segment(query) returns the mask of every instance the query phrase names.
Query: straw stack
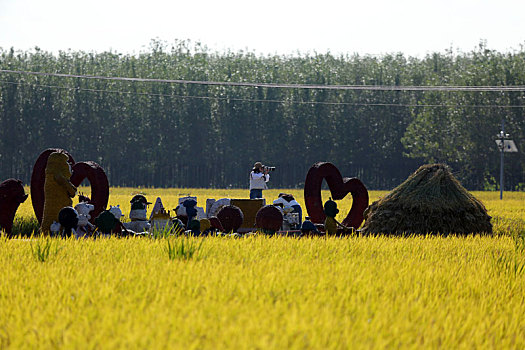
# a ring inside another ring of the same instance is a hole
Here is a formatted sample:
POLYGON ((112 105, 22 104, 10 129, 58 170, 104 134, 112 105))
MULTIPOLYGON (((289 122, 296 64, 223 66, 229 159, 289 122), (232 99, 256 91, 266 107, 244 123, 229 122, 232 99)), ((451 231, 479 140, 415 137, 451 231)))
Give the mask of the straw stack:
POLYGON ((453 175, 447 166, 442 164, 423 165, 406 180, 385 197, 371 204, 364 212, 365 222, 361 232, 368 234, 389 234, 393 235, 416 234, 455 234, 492 233, 491 218, 483 204, 468 192, 453 175))

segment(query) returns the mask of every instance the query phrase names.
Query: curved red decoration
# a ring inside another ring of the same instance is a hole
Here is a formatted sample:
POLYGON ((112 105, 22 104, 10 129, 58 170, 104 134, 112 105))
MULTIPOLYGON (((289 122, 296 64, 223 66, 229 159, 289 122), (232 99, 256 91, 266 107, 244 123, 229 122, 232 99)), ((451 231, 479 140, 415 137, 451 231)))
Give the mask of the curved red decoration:
POLYGON ((56 152, 60 152, 65 153, 68 157, 68 161, 71 166, 75 163, 73 157, 66 151, 62 149, 56 148, 51 148, 42 152, 37 159, 34 165, 31 178, 30 189, 32 204, 36 217, 39 223, 41 223, 43 215, 45 195, 44 191, 45 175, 45 170, 47 163, 48 158, 51 153, 56 152))
POLYGON ((216 216, 213 216, 209 218, 210 223, 212 228, 219 230, 219 231, 223 232, 225 231, 220 221, 216 216))
POLYGON ((323 179, 326 181, 331 192, 332 199, 337 200, 343 199, 349 193, 351 193, 353 200, 351 209, 342 224, 348 227, 359 228, 364 219, 363 214, 368 205, 369 200, 368 191, 362 182, 357 178, 343 178, 340 172, 332 163, 326 162, 318 162, 311 167, 306 177, 304 191, 304 195, 307 211, 313 223, 323 223, 325 219, 325 215, 323 209, 321 190, 323 179))
POLYGON ((13 179, 9 179, 0 183, 0 228, 6 232, 9 237, 11 233, 14 217, 19 205, 25 201, 28 196, 25 192, 21 180, 13 179))
POLYGON ((244 220, 244 215, 242 211, 239 207, 233 205, 229 205, 221 208, 217 214, 217 217, 221 224, 225 232, 236 232, 241 227, 244 220))
POLYGON ((256 227, 261 229, 275 233, 277 231, 281 228, 283 221, 283 216, 281 212, 278 208, 273 205, 266 205, 258 210, 256 214, 256 227))
POLYGON ((106 209, 109 198, 109 185, 107 177, 101 166, 95 162, 91 161, 84 162, 79 162, 74 164, 72 168, 72 175, 70 180, 73 185, 77 187, 81 184, 83 180, 87 178, 91 185, 91 194, 89 204, 94 204, 94 209, 90 214, 92 223, 100 213, 106 209))

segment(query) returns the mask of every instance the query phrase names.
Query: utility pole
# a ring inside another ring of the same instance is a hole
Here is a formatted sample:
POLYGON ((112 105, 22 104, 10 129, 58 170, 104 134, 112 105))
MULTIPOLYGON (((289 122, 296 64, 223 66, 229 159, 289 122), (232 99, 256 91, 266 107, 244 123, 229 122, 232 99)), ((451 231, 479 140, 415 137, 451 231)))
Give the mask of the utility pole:
POLYGON ((501 143, 500 144, 500 199, 501 201, 503 197, 504 181, 504 147, 504 140, 510 136, 509 134, 505 134, 504 129, 505 125, 504 124, 504 119, 502 119, 502 123, 501 130, 499 135, 501 143))
POLYGON ((513 140, 509 140, 510 136, 508 133, 505 133, 505 128, 504 119, 502 119, 501 130, 497 137, 496 142, 500 151, 500 200, 504 199, 503 198, 504 182, 504 152, 518 152, 517 148, 513 140))

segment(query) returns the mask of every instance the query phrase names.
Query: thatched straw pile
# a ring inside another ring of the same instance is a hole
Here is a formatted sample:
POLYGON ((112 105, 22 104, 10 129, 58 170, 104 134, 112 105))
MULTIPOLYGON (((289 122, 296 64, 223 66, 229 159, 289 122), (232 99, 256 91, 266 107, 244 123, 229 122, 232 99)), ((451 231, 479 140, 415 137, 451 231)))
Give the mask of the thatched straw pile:
POLYGON ((400 235, 407 234, 449 234, 492 233, 492 223, 484 205, 473 196, 462 186, 445 165, 441 164, 423 165, 406 180, 385 197, 371 204, 365 211, 365 223, 362 229, 363 233, 400 235))

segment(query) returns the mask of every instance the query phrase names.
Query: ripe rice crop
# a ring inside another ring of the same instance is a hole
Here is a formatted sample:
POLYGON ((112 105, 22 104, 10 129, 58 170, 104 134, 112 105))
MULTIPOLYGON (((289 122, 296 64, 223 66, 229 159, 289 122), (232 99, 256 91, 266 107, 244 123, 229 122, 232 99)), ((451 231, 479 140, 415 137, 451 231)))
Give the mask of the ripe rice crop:
MULTIPOLYGON (((475 196, 484 203, 493 219, 495 235, 491 236, 440 237, 426 236, 391 237, 355 235, 343 238, 295 238, 256 236, 245 238, 212 237, 208 238, 172 237, 158 239, 140 238, 85 240, 37 238, 29 239, 0 239, 0 348, 302 348, 525 348, 525 195, 521 193, 505 193, 505 201, 499 201, 497 193, 474 192, 475 196)), ((179 195, 197 194, 200 206, 205 206, 205 198, 247 198, 246 190, 141 189, 152 203, 160 195, 167 209, 175 208, 179 195)), ((111 188, 110 205, 120 204, 127 216, 131 196, 140 190, 111 188)), ((18 210, 19 222, 26 222, 33 216, 29 200, 18 210)), ((337 202, 340 208, 339 220, 348 212, 349 199, 337 202)), ((268 200, 277 198, 278 189, 264 192, 268 200)), ((302 192, 286 190, 303 204, 302 192)), ((371 200, 384 196, 386 192, 371 192, 371 200)))

